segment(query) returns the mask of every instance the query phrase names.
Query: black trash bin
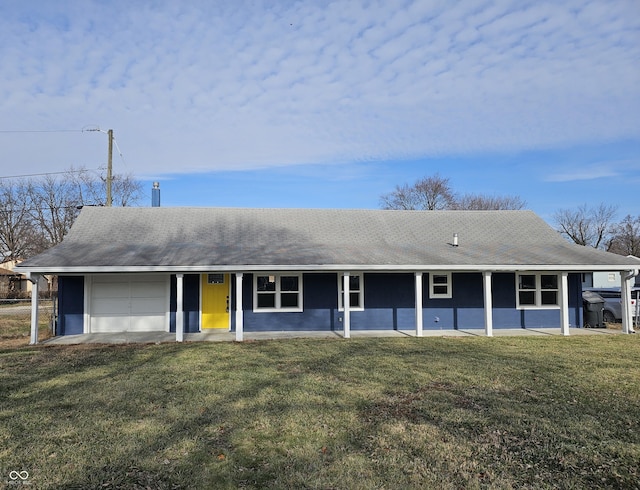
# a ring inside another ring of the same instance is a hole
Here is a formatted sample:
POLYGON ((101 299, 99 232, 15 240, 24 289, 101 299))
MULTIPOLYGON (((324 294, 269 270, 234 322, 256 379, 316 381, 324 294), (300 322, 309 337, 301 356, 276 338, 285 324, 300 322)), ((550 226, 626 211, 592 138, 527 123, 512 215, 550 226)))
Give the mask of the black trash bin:
POLYGON ((603 312, 605 301, 601 296, 594 292, 590 291, 585 291, 582 293, 583 301, 583 309, 584 327, 599 328, 604 328, 605 326, 603 318, 603 312))

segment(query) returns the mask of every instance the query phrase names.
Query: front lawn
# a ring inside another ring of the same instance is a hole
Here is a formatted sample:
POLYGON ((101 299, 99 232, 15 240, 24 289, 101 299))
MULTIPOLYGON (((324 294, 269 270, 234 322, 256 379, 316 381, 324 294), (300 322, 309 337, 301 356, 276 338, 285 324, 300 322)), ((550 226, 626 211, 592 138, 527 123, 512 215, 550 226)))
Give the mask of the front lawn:
POLYGON ((0 486, 28 482, 32 488, 154 488, 404 489, 409 488, 640 488, 640 335, 579 337, 443 338, 300 340, 229 343, 0 348, 0 486))

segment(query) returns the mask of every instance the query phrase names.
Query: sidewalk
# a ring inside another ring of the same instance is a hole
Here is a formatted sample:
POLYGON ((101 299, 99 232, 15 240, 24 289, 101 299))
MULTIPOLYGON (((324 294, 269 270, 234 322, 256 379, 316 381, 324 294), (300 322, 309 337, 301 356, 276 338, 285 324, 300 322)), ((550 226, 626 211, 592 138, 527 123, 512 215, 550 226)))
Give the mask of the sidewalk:
MULTIPOLYGON (((85 334, 55 337, 42 342, 47 345, 99 344, 159 343, 175 342, 175 333, 165 332, 120 332, 118 333, 105 333, 85 334)), ((272 340, 300 338, 333 339, 343 339, 343 331, 272 331, 268 332, 244 332, 244 341, 272 340)), ((235 332, 210 330, 205 332, 183 334, 185 342, 235 342, 235 332)), ((560 328, 535 328, 533 329, 494 329, 493 333, 494 337, 522 336, 561 336, 560 328)), ((351 338, 374 338, 391 337, 400 338, 415 337, 415 330, 351 330, 351 338)), ((423 330, 423 337, 484 337, 484 329, 467 329, 465 330, 423 330)), ((597 335, 613 335, 622 334, 621 330, 608 329, 570 328, 570 336, 597 335)))

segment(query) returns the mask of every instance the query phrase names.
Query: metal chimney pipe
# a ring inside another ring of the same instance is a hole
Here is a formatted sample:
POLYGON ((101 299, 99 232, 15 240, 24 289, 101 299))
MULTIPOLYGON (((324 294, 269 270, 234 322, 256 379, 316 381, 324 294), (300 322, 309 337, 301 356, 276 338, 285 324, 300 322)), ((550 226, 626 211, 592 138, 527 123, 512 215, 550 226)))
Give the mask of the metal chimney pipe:
POLYGON ((458 247, 458 235, 459 234, 455 233, 453 235, 453 241, 452 245, 455 247, 458 247))
POLYGON ((159 182, 155 182, 153 183, 152 194, 152 207, 160 207, 160 193, 159 182))

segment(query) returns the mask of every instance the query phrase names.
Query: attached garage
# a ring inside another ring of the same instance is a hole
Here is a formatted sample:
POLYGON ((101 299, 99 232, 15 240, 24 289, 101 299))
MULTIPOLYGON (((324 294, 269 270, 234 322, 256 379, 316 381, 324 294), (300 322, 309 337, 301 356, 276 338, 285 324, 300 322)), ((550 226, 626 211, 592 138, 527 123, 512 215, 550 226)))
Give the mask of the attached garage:
POLYGON ((89 331, 93 333, 118 332, 128 331, 133 332, 158 331, 168 331, 169 281, 167 276, 159 275, 97 275, 92 277, 90 289, 90 322, 89 331))

